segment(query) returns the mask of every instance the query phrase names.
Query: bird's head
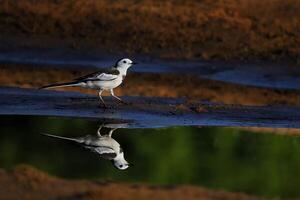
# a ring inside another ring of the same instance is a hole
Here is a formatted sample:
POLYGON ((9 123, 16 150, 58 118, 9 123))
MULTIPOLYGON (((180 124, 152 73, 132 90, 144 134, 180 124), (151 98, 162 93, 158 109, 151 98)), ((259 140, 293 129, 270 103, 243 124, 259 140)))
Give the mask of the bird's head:
POLYGON ((136 63, 134 62, 128 58, 124 58, 119 60, 118 60, 116 64, 115 65, 116 68, 127 69, 133 65, 138 63, 136 63))
POLYGON ((124 155, 122 152, 121 154, 120 154, 113 160, 112 161, 113 165, 118 169, 120 170, 124 170, 133 165, 129 163, 125 160, 124 155))

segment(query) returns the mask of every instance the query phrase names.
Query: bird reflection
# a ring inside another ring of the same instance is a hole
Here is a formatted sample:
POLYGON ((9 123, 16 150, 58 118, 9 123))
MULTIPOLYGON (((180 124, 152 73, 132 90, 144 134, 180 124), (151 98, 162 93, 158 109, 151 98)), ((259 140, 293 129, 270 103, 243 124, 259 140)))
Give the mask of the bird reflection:
POLYGON ((58 135, 47 134, 43 133, 43 135, 44 135, 55 138, 71 141, 79 144, 85 148, 90 150, 95 153, 99 154, 100 156, 101 157, 105 159, 110 160, 117 169, 123 170, 127 169, 130 165, 125 159, 123 150, 118 142, 114 139, 112 137, 113 132, 117 129, 126 127, 126 124, 105 124, 107 125, 102 124, 99 128, 97 132, 97 135, 93 136, 92 135, 88 135, 81 137, 74 138, 58 136, 58 135), (103 127, 109 128, 110 129, 108 134, 101 134, 101 131, 103 127))

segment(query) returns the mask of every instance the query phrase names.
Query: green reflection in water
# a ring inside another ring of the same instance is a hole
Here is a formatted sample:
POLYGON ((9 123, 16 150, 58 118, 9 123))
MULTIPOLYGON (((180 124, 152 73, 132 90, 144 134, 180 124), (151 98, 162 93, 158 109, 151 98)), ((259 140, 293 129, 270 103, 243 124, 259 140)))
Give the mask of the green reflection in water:
POLYGON ((65 136, 82 136, 88 134, 95 134, 97 129, 101 122, 78 119, 57 118, 51 117, 1 116, 0 141, 0 167, 10 169, 19 164, 24 163, 32 165, 51 174, 63 177, 71 178, 99 179, 136 182, 143 182, 153 184, 192 184, 204 186, 211 188, 219 188, 230 191, 238 191, 270 197, 280 196, 285 197, 300 197, 300 138, 267 134, 257 134, 236 128, 217 128, 213 127, 203 128, 188 127, 161 129, 118 129, 113 136, 123 147, 126 159, 136 165, 125 171, 119 171, 113 167, 109 161, 101 159, 97 155, 70 143, 49 138, 38 134, 44 132, 65 136))

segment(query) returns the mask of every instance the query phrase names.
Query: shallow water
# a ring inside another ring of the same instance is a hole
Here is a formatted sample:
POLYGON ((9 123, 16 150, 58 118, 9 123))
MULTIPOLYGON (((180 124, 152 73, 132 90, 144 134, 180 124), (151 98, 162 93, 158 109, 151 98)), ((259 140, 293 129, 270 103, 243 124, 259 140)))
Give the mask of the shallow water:
POLYGON ((100 119, 113 119, 116 121, 130 122, 130 128, 157 128, 175 126, 217 126, 260 127, 287 128, 300 128, 300 108, 288 106, 273 106, 269 105, 265 106, 226 105, 218 103, 205 102, 201 101, 192 105, 186 105, 185 109, 180 109, 181 104, 187 104, 185 99, 134 96, 122 97, 124 101, 129 102, 129 105, 119 105, 112 101, 110 97, 103 97, 110 108, 106 109, 99 107, 99 98, 93 95, 88 95, 75 92, 69 92, 29 89, 6 87, 0 87, 0 115, 34 115, 89 118, 100 119), (203 111, 195 111, 195 108, 204 108, 203 111))
MULTIPOLYGON (((187 184, 198 185, 216 189, 223 189, 229 191, 236 191, 269 197, 299 197, 300 178, 300 138, 296 137, 268 134, 254 133, 237 128, 195 127, 177 127, 161 129, 119 129, 114 132, 112 137, 121 144, 127 161, 135 165, 124 171, 120 171, 113 167, 111 163, 86 149, 72 143, 51 138, 42 135, 39 133, 49 133, 62 136, 71 137, 83 136, 88 134, 95 135, 99 126, 104 123, 103 121, 69 118, 21 116, 0 116, 1 126, 0 143, 0 168, 10 169, 19 164, 25 163, 36 167, 53 175, 68 178, 81 178, 85 179, 123 181, 167 185, 187 184)), ((104 131, 108 131, 107 127, 104 131)))
MULTIPOLYGON (((287 64, 262 63, 252 62, 254 63, 231 62, 219 62, 199 60, 190 60, 158 59, 142 55, 136 55, 132 58, 139 63, 139 65, 130 69, 131 72, 154 73, 160 73, 191 74, 208 79, 240 84, 261 87, 284 89, 300 89, 300 71, 299 66, 287 64)), ((125 55, 119 54, 109 54, 89 49, 89 51, 76 51, 59 47, 60 48, 48 48, 45 50, 28 49, 24 50, 22 48, 15 50, 10 50, 0 51, 0 63, 9 63, 30 65, 42 67, 54 67, 75 69, 91 69, 104 68, 113 65, 115 61, 122 57, 126 57, 125 55)))

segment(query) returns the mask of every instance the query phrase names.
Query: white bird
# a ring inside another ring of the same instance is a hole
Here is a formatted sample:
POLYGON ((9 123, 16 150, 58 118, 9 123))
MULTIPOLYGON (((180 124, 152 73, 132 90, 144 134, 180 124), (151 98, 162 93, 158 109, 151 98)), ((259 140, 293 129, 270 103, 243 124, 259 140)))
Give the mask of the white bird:
POLYGON ((49 134, 42 133, 45 135, 51 137, 70 141, 75 142, 79 144, 85 148, 90 150, 95 153, 99 154, 102 158, 112 161, 113 164, 117 169, 124 170, 131 166, 125 159, 123 150, 120 145, 116 140, 112 138, 112 133, 118 128, 112 128, 107 135, 101 135, 100 131, 103 126, 102 124, 97 131, 97 136, 95 136, 87 135, 83 137, 73 138, 65 137, 49 134))
POLYGON ((71 87, 76 86, 90 89, 94 89, 99 90, 98 94, 101 101, 105 107, 107 107, 102 97, 102 92, 106 90, 109 90, 112 96, 118 100, 124 103, 121 98, 115 95, 113 89, 119 86, 123 81, 126 76, 128 68, 137 63, 135 63, 129 59, 128 58, 119 59, 116 63, 112 68, 100 70, 96 72, 74 79, 74 81, 49 85, 41 87, 40 89, 54 88, 63 87, 71 87))

